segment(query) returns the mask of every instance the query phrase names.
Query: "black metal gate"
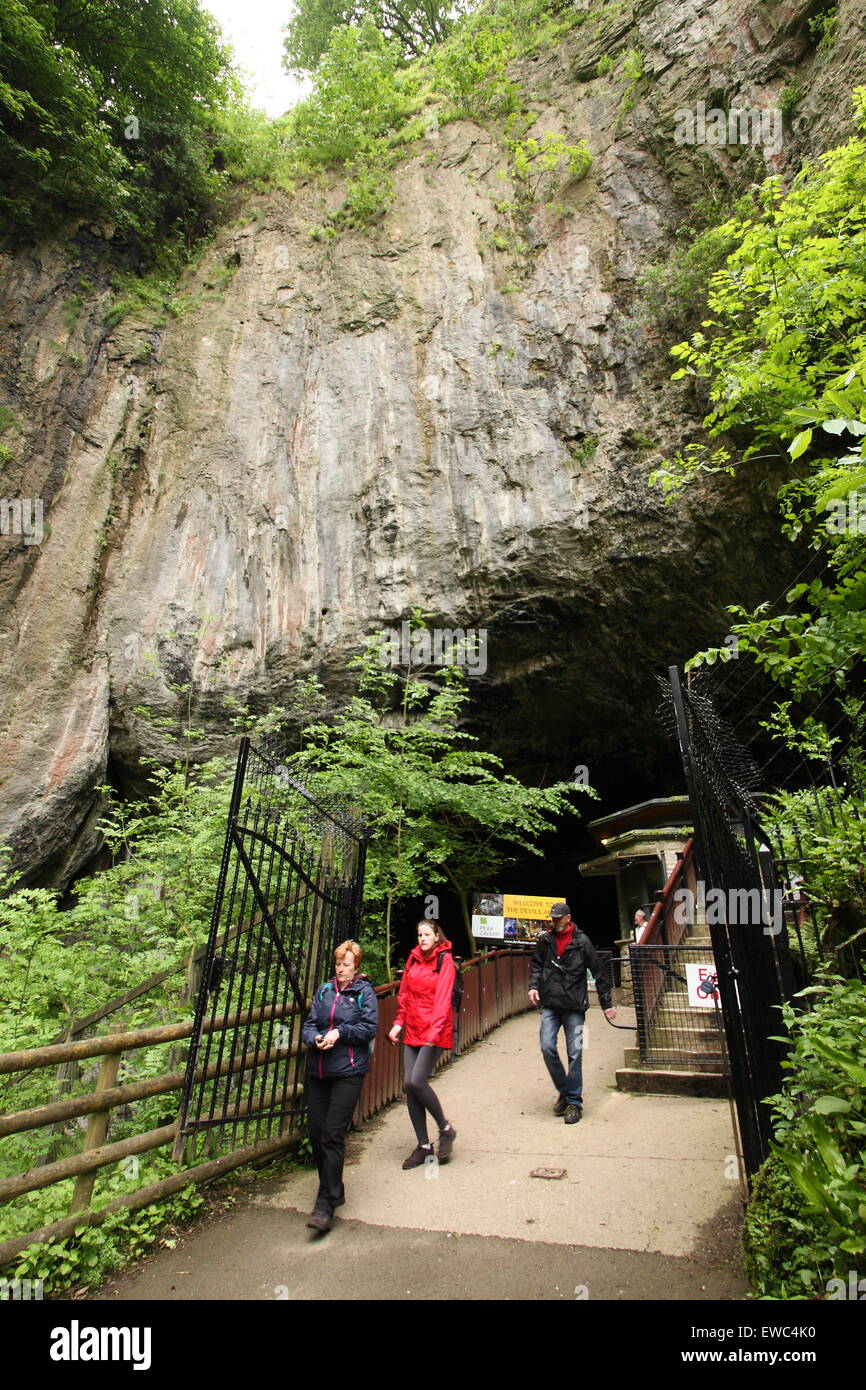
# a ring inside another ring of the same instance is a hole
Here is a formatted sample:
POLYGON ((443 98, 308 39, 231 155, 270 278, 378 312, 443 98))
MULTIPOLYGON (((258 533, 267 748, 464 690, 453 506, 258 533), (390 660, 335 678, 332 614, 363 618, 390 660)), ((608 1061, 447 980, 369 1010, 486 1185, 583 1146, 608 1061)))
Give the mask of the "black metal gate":
POLYGON ((698 883, 715 961, 746 1170, 752 1175, 770 1151, 771 1115, 763 1099, 781 1089, 785 1044, 775 1040, 781 1029, 780 1007, 797 989, 788 942, 788 903, 767 838, 759 823, 752 794, 757 788, 757 768, 718 715, 709 696, 683 688, 676 668, 669 668, 670 685, 666 687, 666 720, 678 739, 694 822, 698 883))
POLYGON ((221 1148, 232 1149, 290 1133, 302 1107, 303 1056, 299 1033, 316 984, 330 969, 330 953, 341 940, 355 937, 360 923, 366 842, 364 828, 357 814, 342 800, 311 794, 273 750, 265 751, 244 738, 240 746, 223 852, 184 1083, 174 1156, 179 1162, 195 1163, 203 1150, 211 1156, 221 1148))

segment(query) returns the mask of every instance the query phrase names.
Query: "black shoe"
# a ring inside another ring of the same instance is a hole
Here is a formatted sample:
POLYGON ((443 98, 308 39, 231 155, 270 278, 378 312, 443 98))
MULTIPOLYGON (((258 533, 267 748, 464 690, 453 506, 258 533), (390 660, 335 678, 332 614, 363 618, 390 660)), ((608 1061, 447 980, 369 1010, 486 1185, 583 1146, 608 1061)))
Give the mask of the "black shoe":
POLYGON ((456 1131, 449 1122, 446 1130, 440 1130, 439 1135, 439 1143, 437 1156, 440 1163, 447 1162, 450 1157, 454 1140, 457 1136, 456 1131))
POLYGON ((582 1109, 579 1105, 568 1104, 564 1113, 564 1122, 567 1124, 572 1124, 580 1121, 582 1117, 582 1109))
POLYGON ((553 1108, 554 1115, 559 1117, 563 1116, 568 1104, 564 1096, 560 1095, 553 1108))
POLYGON ((306 1224, 308 1227, 324 1233, 331 1230, 333 1225, 333 1215, 329 1212, 317 1208, 309 1217, 306 1224))
POLYGON ((406 1159, 401 1166, 405 1170, 411 1169, 424 1164, 433 1154, 433 1149, 432 1145, 424 1146, 418 1145, 406 1159))

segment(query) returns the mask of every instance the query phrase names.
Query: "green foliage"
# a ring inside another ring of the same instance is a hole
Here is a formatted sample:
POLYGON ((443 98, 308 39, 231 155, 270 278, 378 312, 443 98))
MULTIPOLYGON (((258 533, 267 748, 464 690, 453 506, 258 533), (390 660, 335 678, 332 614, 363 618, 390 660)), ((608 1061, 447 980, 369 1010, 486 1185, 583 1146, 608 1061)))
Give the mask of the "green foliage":
MULTIPOLYGON (((19 888, 7 872, 0 881, 0 950, 4 963, 6 1005, 0 1018, 0 1052, 42 1044, 63 1027, 176 960, 206 938, 229 795, 227 770, 221 760, 212 760, 192 777, 182 763, 170 768, 151 767, 152 795, 146 802, 109 804, 101 826, 116 861, 113 867, 75 883, 75 906, 61 910, 56 892, 41 888, 19 888)), ((184 982, 181 975, 173 985, 176 998, 184 982)))
MULTIPOLYGON (((9 430, 21 430, 13 411, 8 407, 0 406, 0 437, 9 430)), ((0 470, 12 460, 14 455, 12 450, 4 443, 0 442, 0 470)))
POLYGON ((232 101, 214 113, 214 160, 223 171, 230 184, 243 184, 261 190, 271 184, 292 193, 297 162, 292 153, 289 116, 283 116, 273 120, 260 111, 251 109, 242 101, 232 101))
POLYGON ((313 92, 291 112, 286 122, 296 156, 313 166, 339 164, 370 150, 374 142, 397 123, 409 111, 407 98, 411 85, 397 82, 398 49, 368 22, 363 25, 333 29, 328 49, 317 68, 313 92))
POLYGON ((683 450, 677 451, 672 459, 651 473, 649 479, 650 484, 661 487, 666 496, 679 492, 695 480, 698 476, 712 474, 726 474, 732 477, 736 469, 731 461, 731 456, 727 449, 721 447, 710 453, 706 446, 698 444, 690 444, 683 450))
POLYGON ((799 83, 791 83, 782 88, 778 100, 779 107, 784 118, 790 118, 805 96, 804 90, 799 83))
POLYGON ((506 115, 520 109, 520 88, 507 76, 507 63, 518 54, 519 47, 514 28, 504 19, 498 20, 494 11, 469 16, 433 55, 432 64, 438 88, 453 102, 456 113, 478 120, 506 115))
MULTIPOLYGON (((518 848, 533 851, 539 835, 563 813, 574 809, 572 793, 594 791, 564 783, 545 788, 529 788, 502 772, 500 760, 471 746, 474 741, 459 728, 468 695, 465 677, 457 666, 436 671, 436 680, 416 665, 404 672, 383 665, 385 654, 380 639, 372 639, 353 664, 358 673, 357 694, 332 723, 307 726, 305 748, 294 761, 316 788, 349 796, 360 806, 371 831, 365 886, 365 944, 384 944, 386 964, 390 959, 391 926, 395 905, 428 892, 435 885, 448 882, 461 898, 465 924, 469 927, 468 895, 479 883, 487 882, 518 848)), ((412 619, 417 631, 424 625, 417 610, 412 619)))
POLYGON ((620 120, 633 109, 639 97, 642 80, 644 76, 644 55, 639 49, 629 48, 621 61, 621 73, 626 85, 620 100, 619 111, 620 120))
MULTIPOLYGON (((805 922, 802 927, 807 966, 811 971, 830 953, 841 970, 848 965, 851 952, 863 959, 866 945, 866 804, 851 784, 843 788, 780 793, 771 799, 766 812, 782 842, 787 855, 798 862, 803 881, 801 886, 816 920, 819 940, 812 940, 812 928, 805 922)), ((766 725, 802 758, 814 761, 822 771, 829 761, 834 742, 819 721, 807 717, 795 725, 790 715, 790 702, 783 702, 766 725)), ((798 949, 796 940, 792 937, 792 949, 798 949)))
POLYGON ((762 1298, 790 1299, 806 1297, 806 1284, 800 1277, 800 1269, 808 1270, 816 1287, 833 1276, 833 1253, 816 1215, 809 1210, 787 1167, 779 1157, 771 1156, 763 1164, 754 1178, 741 1236, 744 1271, 755 1293, 762 1298))
POLYGON ((81 1225, 70 1238, 29 1246, 3 1274, 10 1279, 42 1279, 46 1292, 55 1297, 71 1288, 94 1288, 101 1283, 109 1272, 121 1268, 131 1260, 151 1252, 154 1246, 171 1249, 176 1245, 178 1232, 176 1223, 188 1220, 200 1211, 205 1201, 200 1190, 192 1185, 162 1202, 131 1213, 126 1212, 110 1213, 99 1226, 81 1225))
POLYGON ((737 235, 730 218, 747 216, 752 201, 744 196, 731 212, 727 208, 720 218, 721 208, 715 199, 693 210, 689 221, 678 228, 676 242, 655 265, 648 267, 640 277, 642 317, 667 336, 684 332, 705 315, 709 290, 713 276, 722 266, 737 244, 737 235))
MULTIPOLYGON (((769 614, 765 604, 750 614, 735 608, 732 632, 760 666, 797 696, 844 685, 846 671, 866 650, 866 536, 859 527, 842 524, 832 502, 855 495, 866 480, 866 279, 862 252, 866 233, 866 141, 861 135, 804 168, 786 195, 775 177, 764 182, 754 214, 732 219, 721 231, 736 241, 725 266, 713 276, 709 298, 710 315, 700 331, 671 350, 680 364, 674 379, 696 378, 707 382, 711 409, 704 422, 711 435, 735 433, 744 443, 742 462, 759 456, 787 462, 790 478, 781 493, 784 530, 792 538, 805 531, 815 548, 827 547, 827 577, 797 584, 786 594, 787 613, 769 614)), ((698 461, 680 456, 667 463, 661 482, 686 482, 705 467, 698 461)), ((859 88, 854 99, 859 121, 866 122, 866 88, 859 88)), ((846 518, 857 509, 852 504, 843 508, 846 518)), ((704 652, 692 664, 708 659, 704 652)))
POLYGON ((508 142, 511 172, 520 192, 520 198, 530 205, 535 204, 545 183, 549 185, 552 193, 553 178, 566 172, 570 179, 577 180, 585 177, 591 165, 592 159, 584 140, 570 146, 562 135, 547 130, 540 139, 533 137, 508 142))
POLYGON ((442 4, 435 0, 299 0, 286 28, 284 65, 290 72, 312 73, 328 49, 334 30, 339 27, 360 26, 368 22, 396 45, 403 61, 419 57, 448 36, 460 14, 465 12, 465 4, 442 4))
POLYGON ((64 326, 68 332, 73 332, 83 307, 83 297, 79 294, 73 294, 67 298, 64 302, 61 315, 64 326))
POLYGON ((866 984, 829 977, 803 994, 817 997, 815 1010, 800 1015, 790 1003, 781 1010, 794 1046, 783 1064, 789 1075, 782 1092, 769 1100, 774 1119, 773 1161, 766 1167, 764 1187, 757 1186, 753 1200, 763 1215, 746 1223, 749 1270, 759 1293, 784 1298, 824 1292, 828 1278, 866 1272, 866 1161, 863 1154, 866 1131, 866 1068, 860 1060, 866 1020, 866 984))
POLYGON ((362 227, 370 224, 382 215, 393 197, 394 185, 390 172, 388 158, 380 151, 376 150, 360 156, 353 165, 342 207, 332 220, 338 226, 362 227))
POLYGON ((809 31, 813 39, 817 41, 819 50, 826 50, 834 45, 838 26, 838 4, 834 4, 823 12, 809 17, 808 22, 809 31))
POLYGON ((597 450, 599 441, 596 435, 588 435, 582 441, 570 443, 568 447, 571 458, 575 464, 581 464, 593 456, 597 450))
POLYGON ((613 72, 616 66, 616 62, 612 55, 603 54, 598 63, 597 72, 599 77, 606 76, 613 72))
POLYGON ((73 219, 108 220, 120 235, 151 246, 170 232, 188 240, 199 235, 224 182, 211 165, 210 114, 238 91, 216 22, 192 0, 161 0, 160 4, 119 5, 110 0, 90 0, 85 10, 73 0, 7 0, 0 15, 0 211, 10 236, 39 236, 73 219))

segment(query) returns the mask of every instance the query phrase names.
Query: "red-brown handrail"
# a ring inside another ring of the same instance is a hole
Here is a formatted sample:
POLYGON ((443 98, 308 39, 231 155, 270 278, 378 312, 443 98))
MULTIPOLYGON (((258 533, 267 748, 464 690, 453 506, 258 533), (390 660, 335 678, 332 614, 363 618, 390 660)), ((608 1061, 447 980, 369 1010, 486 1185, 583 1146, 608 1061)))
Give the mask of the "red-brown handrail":
MULTIPOLYGON (((674 893, 679 887, 682 879, 687 875, 692 866, 694 849, 694 838, 692 835, 686 842, 660 894, 637 945, 655 945, 663 922, 667 924, 674 893)), ((688 921, 684 916, 683 922, 673 924, 680 929, 675 941, 669 934, 667 944, 678 945, 684 936, 688 921)))
MULTIPOLYGON (((649 919, 636 945, 640 947, 669 945, 678 946, 689 928, 688 914, 683 913, 681 922, 674 917, 676 906, 674 895, 686 879, 694 874, 694 837, 690 836, 686 842, 659 896, 649 919), (660 940, 663 925, 665 941, 660 940)), ((635 968, 640 978, 634 981, 639 1033, 643 1032, 646 1041, 667 981, 664 969, 638 968, 635 960, 635 968)), ((664 949, 648 954, 642 960, 664 967, 667 963, 664 949)))

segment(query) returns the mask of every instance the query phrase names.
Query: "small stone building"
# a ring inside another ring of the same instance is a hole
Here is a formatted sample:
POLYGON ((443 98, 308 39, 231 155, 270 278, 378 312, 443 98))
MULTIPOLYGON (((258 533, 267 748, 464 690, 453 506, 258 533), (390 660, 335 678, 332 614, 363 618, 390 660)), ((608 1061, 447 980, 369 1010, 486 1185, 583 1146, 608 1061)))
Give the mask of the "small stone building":
MULTIPOLYGON (((613 876, 616 887, 619 929, 614 951, 623 958, 627 956, 629 946, 634 940, 634 916, 639 907, 644 910, 648 918, 688 838, 691 829, 689 802, 685 795, 647 801, 589 822, 589 827, 601 850, 600 856, 579 865, 583 877, 613 876)), ((623 1004, 631 1001, 628 978, 621 980, 623 1004)))

